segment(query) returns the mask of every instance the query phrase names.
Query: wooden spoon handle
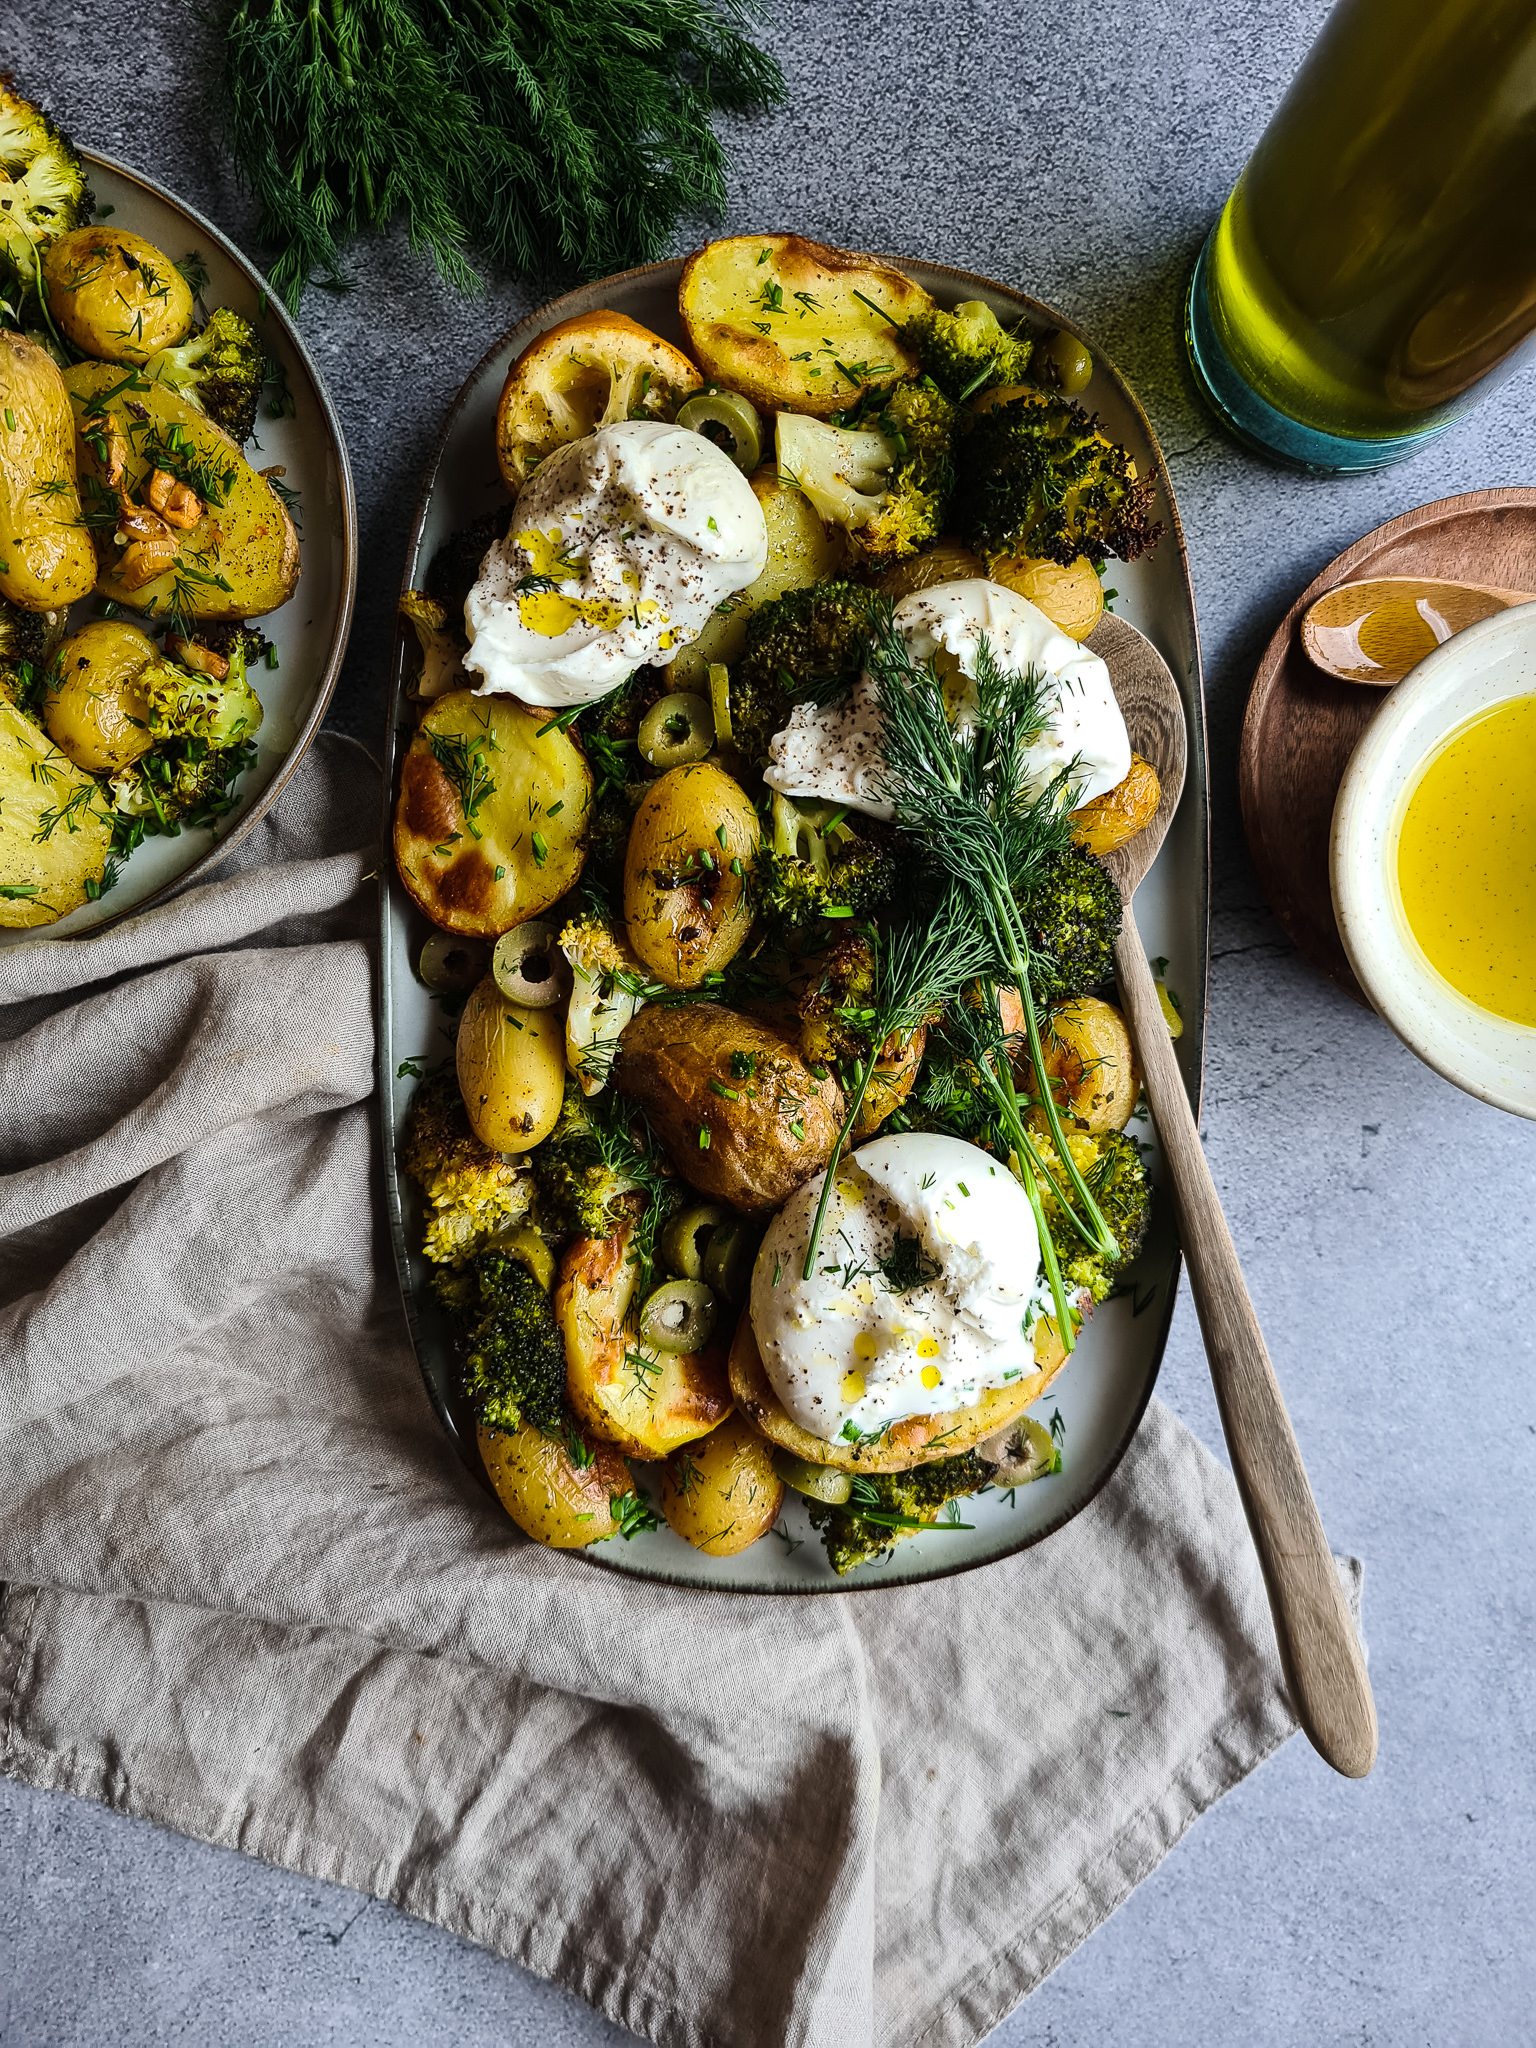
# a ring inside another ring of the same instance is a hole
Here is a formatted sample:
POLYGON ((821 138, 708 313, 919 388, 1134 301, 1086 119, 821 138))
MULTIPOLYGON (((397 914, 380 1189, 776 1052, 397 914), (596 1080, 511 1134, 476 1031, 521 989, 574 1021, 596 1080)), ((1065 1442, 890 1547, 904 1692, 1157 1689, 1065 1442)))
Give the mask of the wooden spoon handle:
POLYGON ((1377 1752, 1377 1721, 1363 1654, 1194 1121, 1131 908, 1127 905, 1115 956, 1118 981, 1175 1198, 1184 1253, 1234 1470, 1267 1586, 1278 1644, 1294 1710, 1315 1748, 1339 1773, 1356 1778, 1370 1773, 1377 1752))

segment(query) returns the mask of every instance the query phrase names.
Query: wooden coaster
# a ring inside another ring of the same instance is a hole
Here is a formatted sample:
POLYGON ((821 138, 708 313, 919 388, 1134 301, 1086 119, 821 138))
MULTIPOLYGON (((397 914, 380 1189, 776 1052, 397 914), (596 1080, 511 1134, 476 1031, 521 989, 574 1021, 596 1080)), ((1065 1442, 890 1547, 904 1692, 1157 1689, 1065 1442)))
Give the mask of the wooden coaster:
POLYGON ((1369 1006, 1347 962, 1332 909, 1329 848, 1336 792, 1357 742, 1390 692, 1334 680, 1314 668, 1301 651, 1298 620, 1315 598, 1344 581, 1385 575, 1440 577, 1514 589, 1536 589, 1536 487, 1508 486, 1469 493, 1430 503, 1388 522, 1340 554, 1297 599, 1272 638, 1256 671, 1245 714, 1239 765, 1240 794, 1246 837, 1266 896, 1280 923, 1303 956, 1357 1002, 1369 1006))

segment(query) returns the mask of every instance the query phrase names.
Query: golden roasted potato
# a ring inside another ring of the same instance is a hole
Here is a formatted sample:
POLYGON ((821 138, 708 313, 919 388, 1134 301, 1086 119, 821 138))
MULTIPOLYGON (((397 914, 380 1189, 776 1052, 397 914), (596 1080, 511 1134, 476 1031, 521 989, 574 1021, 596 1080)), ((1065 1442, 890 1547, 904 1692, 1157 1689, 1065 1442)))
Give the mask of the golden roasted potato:
POLYGON ((878 580, 877 587, 895 602, 918 591, 952 581, 986 578, 988 572, 983 561, 954 538, 941 538, 925 551, 905 559, 885 571, 878 580))
MULTIPOLYGON (((1116 1006, 1088 995, 1052 1005, 1041 1024, 1043 1058, 1054 1098, 1069 1127, 1093 1135, 1122 1130, 1132 1115, 1140 1094, 1141 1080, 1125 1020, 1116 1006)), ((1039 1098, 1043 1091, 1026 1054, 1022 1078, 1031 1095, 1039 1098)))
POLYGON ((897 1422, 875 1440, 858 1443, 822 1440, 794 1422, 772 1388, 752 1328, 749 1309, 741 1312, 729 1358, 730 1384, 738 1412, 771 1443, 810 1463, 863 1473, 903 1471, 932 1459, 957 1455, 1012 1423, 1047 1390, 1067 1357, 1050 1318, 1036 1324, 1034 1343, 1036 1369, 1001 1389, 986 1392, 974 1407, 897 1422))
POLYGON ((793 235, 766 234, 713 241, 688 259, 679 284, 679 306, 692 354, 710 378, 769 410, 791 410, 824 417, 853 403, 866 385, 880 386, 917 374, 918 357, 901 341, 897 327, 931 302, 923 288, 873 257, 854 254, 793 235))
POLYGON ((857 1144, 874 1135, 889 1116, 904 1103, 916 1081, 926 1046, 926 1026, 920 1026, 904 1040, 893 1036, 882 1049, 871 1076, 852 1134, 852 1142, 857 1144))
POLYGON ((1160 798, 1160 784, 1155 768, 1133 751, 1129 773, 1114 788, 1073 812, 1073 838, 1095 855, 1103 855, 1136 836, 1154 818, 1160 798))
POLYGON ((5 695, 0 692, 0 928, 27 928, 47 925, 83 904, 103 873, 112 831, 111 805, 94 780, 77 769, 5 695))
POLYGON ((677 1173, 707 1196, 750 1215, 763 1215, 779 1207, 800 1184, 827 1164, 838 1135, 843 1108, 842 1094, 830 1076, 818 1081, 794 1048, 753 1020, 716 1005, 702 1003, 676 1006, 653 1004, 642 1010, 623 1030, 611 1079, 619 1091, 641 1102, 677 1173))
POLYGON ((75 412, 82 499, 93 516, 117 507, 118 522, 96 528, 100 594, 135 610, 223 621, 245 619, 274 611, 291 597, 300 576, 300 550, 293 522, 269 480, 250 467, 237 444, 193 403, 167 386, 108 363, 75 364, 63 376, 75 412))
POLYGON ((755 470, 748 481, 763 510, 768 533, 768 561, 759 577, 731 601, 730 609, 714 614, 698 639, 684 646, 667 668, 671 688, 706 693, 709 664, 733 662, 741 652, 750 618, 757 609, 791 589, 806 587, 833 574, 843 562, 845 544, 842 529, 827 527, 803 493, 781 480, 776 464, 768 463, 755 470))
POLYGON ((109 773, 129 764, 152 746, 149 701, 137 683, 145 668, 160 656, 156 644, 139 629, 123 621, 97 619, 69 636, 60 646, 49 668, 48 690, 43 704, 44 722, 54 743, 79 767, 91 773, 109 773))
POLYGON ((1081 643, 1091 632, 1105 609, 1103 584, 1089 557, 1079 555, 1069 568, 1047 559, 1001 554, 991 558, 983 573, 992 581, 1015 591, 1042 611, 1062 632, 1081 643))
POLYGON ((739 1417, 731 1416, 703 1439, 672 1454, 664 1470, 661 1512, 672 1529, 695 1547, 712 1556, 725 1557, 737 1554, 771 1530, 781 1511, 785 1489, 773 1466, 771 1445, 739 1417))
POLYGON ((564 1091, 564 1025, 557 1009, 529 1009, 506 999, 489 973, 472 990, 460 1020, 456 1048, 457 1077, 471 1126, 480 1141, 496 1152, 526 1154, 548 1136, 559 1117, 564 1091))
POLYGON ((75 347, 86 356, 140 366, 159 349, 179 343, 191 329, 194 310, 192 292, 168 255, 140 236, 105 224, 77 229, 60 236, 44 254, 42 265, 51 316, 75 347))
POLYGON ((530 1423, 502 1433, 480 1426, 476 1436, 486 1472, 508 1514, 524 1533, 549 1548, 581 1548, 619 1533, 613 1505, 636 1490, 622 1456, 612 1445, 589 1438, 581 1439, 590 1462, 577 1466, 563 1441, 548 1436, 530 1423))
POLYGON ((405 754, 394 824, 394 849, 400 877, 409 892, 434 923, 465 936, 493 938, 538 915, 574 885, 585 859, 586 819, 592 781, 585 755, 568 733, 549 727, 549 713, 530 710, 511 698, 456 689, 433 700, 405 754))
POLYGON ((10 329, 0 329, 0 597, 29 611, 57 611, 90 593, 96 579, 96 557, 82 518, 77 486, 74 423, 67 390, 57 366, 44 350, 10 329))
POLYGON ((672 422, 682 401, 705 382, 694 365, 673 346, 621 313, 603 310, 566 319, 536 338, 509 367, 497 414, 497 453, 503 477, 515 495, 542 460, 563 444, 587 437, 603 427, 636 418, 672 422))
POLYGON ((587 1429, 636 1459, 656 1460, 715 1428, 731 1409, 723 1340, 713 1342, 699 1353, 670 1353, 642 1343, 632 1323, 638 1268, 628 1255, 635 1225, 633 1215, 610 1238, 577 1240, 563 1256, 553 1302, 566 1349, 568 1399, 587 1429))
POLYGON ((671 769, 649 786, 633 821, 625 860, 624 913, 629 945, 656 978, 672 988, 691 989, 728 964, 747 937, 752 915, 746 878, 760 838, 758 816, 742 788, 713 762, 701 761, 671 769))

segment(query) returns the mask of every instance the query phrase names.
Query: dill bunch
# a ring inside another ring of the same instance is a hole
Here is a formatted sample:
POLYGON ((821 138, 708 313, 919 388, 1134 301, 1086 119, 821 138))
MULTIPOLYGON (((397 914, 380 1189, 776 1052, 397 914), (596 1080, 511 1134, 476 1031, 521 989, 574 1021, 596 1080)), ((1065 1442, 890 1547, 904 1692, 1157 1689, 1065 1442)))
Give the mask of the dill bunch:
POLYGON ((753 0, 260 0, 237 0, 227 30, 223 77, 225 131, 238 171, 260 202, 259 236, 274 252, 271 281, 291 307, 311 279, 344 290, 341 243, 403 215, 414 248, 429 248, 444 278, 468 294, 481 289, 467 247, 536 278, 595 277, 662 254, 678 219, 724 205, 726 157, 711 124, 714 113, 771 107, 785 96, 780 67, 743 32, 759 10, 753 0))

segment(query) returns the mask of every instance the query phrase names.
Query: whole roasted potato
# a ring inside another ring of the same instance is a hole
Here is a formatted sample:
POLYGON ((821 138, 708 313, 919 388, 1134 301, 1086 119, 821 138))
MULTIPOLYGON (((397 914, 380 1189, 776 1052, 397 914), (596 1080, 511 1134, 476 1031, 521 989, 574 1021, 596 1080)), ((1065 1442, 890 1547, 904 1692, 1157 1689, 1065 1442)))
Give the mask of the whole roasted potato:
POLYGON ((507 1512, 523 1532, 546 1547, 581 1548, 617 1534, 620 1527, 613 1506, 635 1492, 634 1483, 621 1454, 611 1445, 591 1438, 581 1439, 587 1463, 575 1464, 565 1443, 526 1423, 513 1432, 499 1432, 480 1426, 477 1439, 484 1468, 507 1512))
POLYGON ((663 1474, 662 1513, 675 1532, 706 1554, 723 1557, 737 1554, 771 1530, 781 1511, 785 1489, 773 1466, 771 1445, 742 1419, 733 1415, 702 1440, 671 1454, 663 1474))
POLYGON ((746 881, 760 838, 758 817, 741 786, 713 763, 702 761, 668 770, 649 787, 634 818, 625 857, 624 912, 629 944, 657 979, 672 988, 691 989, 730 962, 748 935, 752 914, 746 881))
POLYGON ((10 329, 0 329, 0 556, 0 597, 31 611, 57 611, 90 593, 96 579, 96 556, 82 517, 77 485, 74 421, 68 393, 58 367, 44 350, 10 329))
POLYGON ((78 766, 94 774, 111 772, 128 765, 154 743, 149 729, 150 705, 137 680, 160 652, 154 642, 139 629, 123 621, 94 620, 63 641, 50 665, 48 690, 43 705, 44 722, 54 743, 78 766))
POLYGON ((564 1025, 557 1009, 529 1009, 508 1000, 488 973, 472 991, 460 1020, 456 1050, 457 1077, 474 1135, 495 1152, 525 1154, 549 1135, 559 1117, 564 1091, 564 1025))
POLYGON ((1104 587, 1092 561, 1080 555, 1068 568, 1045 558, 1003 555, 993 557, 983 573, 992 581, 1015 591, 1041 610, 1062 632, 1081 643, 1092 631, 1104 610, 1104 587))
POLYGON ((1073 837, 1095 855, 1103 855, 1134 837, 1153 820, 1160 798, 1160 784, 1155 768, 1133 751, 1130 770, 1118 785, 1073 812, 1073 837))
POLYGON ((394 851, 404 886, 434 922, 461 935, 492 939, 541 913, 574 885, 585 859, 586 817, 592 781, 584 754, 568 734, 549 725, 549 713, 532 711, 510 698, 456 690, 434 699, 411 742, 404 759, 394 825, 394 851))
MULTIPOLYGON (((1124 1018, 1115 1006, 1094 997, 1078 997, 1052 1006, 1041 1023, 1042 1052, 1053 1095, 1069 1126, 1092 1135, 1123 1129, 1134 1111, 1142 1083, 1124 1018)), ((1023 1079, 1031 1095, 1038 1098, 1043 1091, 1026 1056, 1023 1079)))
POLYGON ((110 800, 91 777, 78 770, 14 704, 0 691, 0 928, 31 928, 49 924, 86 902, 103 874, 113 830, 110 800))
POLYGON ((169 257, 143 238, 106 224, 72 230, 55 240, 42 259, 50 315, 79 352, 112 362, 143 364, 158 350, 182 341, 193 322, 193 293, 169 257))
POLYGON ((830 1076, 818 1080, 794 1048, 753 1020, 717 1005, 649 1005, 622 1032, 612 1078, 617 1089, 642 1103, 678 1174, 706 1195, 747 1214, 762 1215, 779 1207, 802 1182, 827 1165, 844 1114, 841 1092, 830 1076))
POLYGON ((610 1238, 577 1240, 563 1256, 553 1302, 567 1351, 567 1398, 587 1429, 634 1458, 655 1460, 715 1428, 731 1410, 723 1341, 713 1342, 699 1353, 670 1353, 642 1343, 633 1324, 638 1268, 629 1255, 636 1220, 632 1216, 610 1238))

